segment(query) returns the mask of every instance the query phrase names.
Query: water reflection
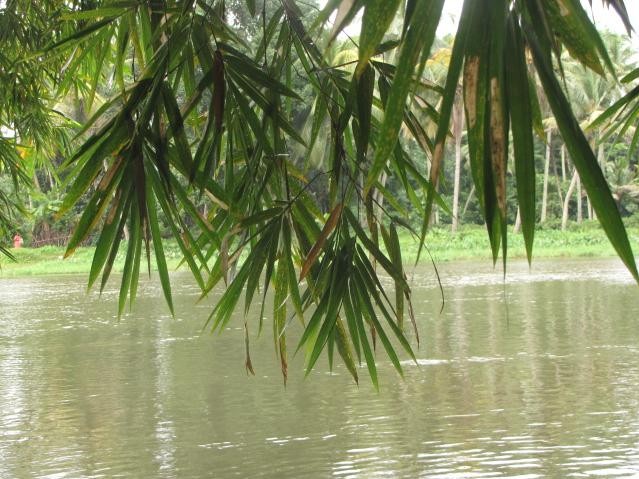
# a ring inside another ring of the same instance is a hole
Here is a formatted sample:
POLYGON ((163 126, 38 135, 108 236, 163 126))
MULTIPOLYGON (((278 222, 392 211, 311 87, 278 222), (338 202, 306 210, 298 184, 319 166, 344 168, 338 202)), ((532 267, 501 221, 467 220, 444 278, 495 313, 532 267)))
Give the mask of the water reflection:
POLYGON ((156 282, 142 284, 137 308, 119 322, 114 317, 118 293, 110 289, 101 298, 85 294, 84 277, 0 280, 0 477, 327 477, 421 477, 425 478, 639 476, 639 302, 635 284, 617 262, 537 262, 533 270, 514 262, 505 287, 500 273, 485 273, 486 264, 443 265, 442 275, 446 292, 446 307, 440 316, 438 288, 427 269, 415 271, 415 301, 422 343, 417 364, 405 360, 405 380, 399 379, 381 353, 378 367, 383 390, 378 395, 367 382, 357 388, 340 366, 329 375, 325 363, 304 382, 300 357, 291 362, 290 384, 284 390, 268 337, 253 341, 252 356, 259 370, 253 379, 244 374, 243 332, 233 324, 220 338, 199 332, 210 304, 195 304, 198 291, 178 274, 175 283, 178 318, 168 318, 156 282))

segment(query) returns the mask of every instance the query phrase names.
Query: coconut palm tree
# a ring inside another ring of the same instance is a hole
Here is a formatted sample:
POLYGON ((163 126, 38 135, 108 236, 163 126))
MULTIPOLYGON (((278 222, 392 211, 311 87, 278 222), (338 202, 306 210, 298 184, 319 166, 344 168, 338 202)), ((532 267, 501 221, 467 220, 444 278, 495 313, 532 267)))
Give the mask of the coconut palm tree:
MULTIPOLYGON (((584 130, 621 96, 621 91, 617 82, 610 75, 606 77, 597 74, 569 58, 565 58, 563 62, 567 78, 566 82, 568 93, 576 104, 575 112, 584 130)), ((614 65, 614 71, 620 76, 624 76, 634 68, 635 64, 632 60, 634 52, 627 38, 605 31, 601 38, 606 45, 611 63, 614 65)), ((562 228, 565 228, 568 212, 569 198, 576 187, 577 193, 577 221, 582 222, 582 202, 581 181, 576 170, 571 181, 572 188, 567 195, 567 199, 564 203, 562 218, 562 228)), ((598 128, 588 128, 588 135, 592 150, 596 153, 597 162, 605 173, 605 149, 602 133, 598 128)), ((588 206, 588 217, 593 220, 595 214, 589 201, 588 206)))

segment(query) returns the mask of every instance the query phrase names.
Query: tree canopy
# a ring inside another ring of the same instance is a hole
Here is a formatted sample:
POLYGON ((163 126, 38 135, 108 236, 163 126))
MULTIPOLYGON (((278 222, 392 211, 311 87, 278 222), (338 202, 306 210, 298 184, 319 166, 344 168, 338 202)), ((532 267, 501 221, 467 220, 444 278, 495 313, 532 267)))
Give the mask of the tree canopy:
MULTIPOLYGON (((437 193, 453 109, 463 100, 473 182, 488 231, 494 262, 501 255, 505 269, 508 250, 506 174, 511 151, 514 161, 516 196, 529 262, 533 251, 536 210, 534 135, 543 135, 539 96, 547 102, 601 225, 634 279, 639 277, 627 234, 599 163, 576 117, 565 85, 562 52, 567 52, 594 75, 616 78, 617 73, 602 39, 579 0, 465 0, 441 85, 426 74, 445 0, 329 0, 323 7, 295 0, 6 0, 0 11, 0 169, 11 174, 16 185, 27 182, 20 151, 52 151, 65 160, 55 169, 69 188, 58 214, 80 205, 82 213, 66 248, 69 256, 91 233, 98 236, 88 284, 104 288, 121 247, 126 257, 120 286, 119 312, 135 299, 141 264, 155 262, 169 309, 174 310, 163 244, 167 235, 175 239, 204 296, 222 282, 225 290, 211 312, 208 324, 213 331, 224 328, 237 308, 244 312, 247 370, 252 371, 248 341, 249 328, 262 328, 265 316, 270 319, 284 378, 287 374, 287 326, 299 320, 303 331, 293 350, 305 350, 309 372, 325 349, 332 362, 334 349, 357 381, 357 361, 364 361, 376 385, 375 346, 379 342, 399 371, 398 347, 414 358, 409 332, 417 332, 397 231, 409 229, 424 246, 434 205, 449 210, 437 193), (385 186, 388 178, 402 185, 411 208, 398 204, 385 186), (273 291, 272 311, 264 312, 267 292, 273 291), (421 225, 414 229, 408 209, 418 213, 421 225), (379 274, 388 275, 395 287, 389 292, 379 274), (355 38, 343 33, 348 25, 361 31, 355 38), (408 141, 422 150, 419 155, 409 153, 408 141), (256 319, 250 308, 255 301, 261 309, 256 319)), ((637 86, 598 120, 610 133, 637 125, 637 86)), ((6 192, 0 192, 0 227, 10 231, 18 204, 6 192)), ((623 0, 605 0, 606 4, 631 28, 623 0)), ((639 75, 636 70, 623 79, 632 83, 639 75)))

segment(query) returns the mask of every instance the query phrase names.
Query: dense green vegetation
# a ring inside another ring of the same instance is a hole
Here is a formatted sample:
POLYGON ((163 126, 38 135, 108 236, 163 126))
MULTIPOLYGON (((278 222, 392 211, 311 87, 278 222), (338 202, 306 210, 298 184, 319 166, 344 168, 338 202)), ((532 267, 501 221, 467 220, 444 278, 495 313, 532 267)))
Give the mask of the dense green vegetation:
MULTIPOLYGON (((140 272, 155 265, 169 309, 173 310, 166 245, 175 246, 205 295, 222 282, 227 290, 208 318, 212 330, 224 328, 235 309, 247 311, 252 302, 272 289, 275 305, 271 314, 274 340, 285 378, 287 373, 287 324, 296 317, 305 329, 297 348, 306 351, 309 372, 323 350, 336 351, 357 380, 356 361, 365 362, 373 382, 377 379, 371 347, 378 342, 400 370, 392 338, 412 357, 404 331, 414 321, 404 266, 407 258, 423 256, 433 223, 459 229, 464 224, 486 224, 488 234, 483 243, 493 260, 522 253, 520 241, 508 231, 520 231, 526 256, 531 259, 536 227, 566 226, 597 217, 613 249, 639 281, 630 241, 622 219, 637 211, 637 77, 625 37, 598 33, 579 0, 465 0, 455 38, 435 38, 444 0, 329 1, 322 9, 311 2, 236 0, 44 0, 6 0, 0 4, 0 246, 5 254, 14 234, 20 231, 30 245, 65 244, 68 258, 85 245, 93 246, 88 285, 106 284, 112 271, 122 269, 119 311, 135 299, 140 272), (394 279, 395 293, 388 296, 378 279, 378 271, 394 279), (356 25, 362 12, 359 37, 340 34, 347 25, 356 25), (418 240, 415 252, 404 241, 412 233, 418 240)), ((622 0, 604 1, 631 27, 622 0)), ((464 231, 443 241, 449 246, 466 237, 464 231)), ((247 341, 246 368, 252 370, 247 341)))

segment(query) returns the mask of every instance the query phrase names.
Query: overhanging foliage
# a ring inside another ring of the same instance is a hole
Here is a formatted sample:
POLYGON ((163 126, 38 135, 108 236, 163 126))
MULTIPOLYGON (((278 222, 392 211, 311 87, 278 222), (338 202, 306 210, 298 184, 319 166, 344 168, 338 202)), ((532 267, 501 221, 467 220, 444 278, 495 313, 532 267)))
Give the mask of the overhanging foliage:
MULTIPOLYGON (((208 318, 212 330, 223 329, 243 298, 247 369, 253 371, 248 345, 248 328, 261 327, 264 315, 271 319, 274 340, 285 379, 289 352, 287 326, 294 317, 303 324, 303 335, 293 350, 305 349, 308 373, 325 349, 331 362, 335 348, 356 381, 358 360, 366 363, 372 381, 377 384, 374 348, 378 341, 400 372, 397 345, 414 357, 405 329, 417 331, 396 229, 409 228, 408 213, 384 189, 387 176, 397 180, 424 221, 418 235, 424 244, 434 201, 441 203, 437 191, 456 92, 462 82, 473 178, 487 226, 494 258, 507 258, 506 175, 509 148, 514 150, 518 202, 529 261, 532 254, 535 219, 533 133, 539 108, 535 84, 538 79, 601 224, 632 275, 639 280, 631 247, 609 188, 562 87, 560 52, 565 49, 586 67, 602 75, 615 75, 604 45, 578 0, 465 0, 443 87, 422 80, 442 12, 443 0, 409 0, 329 1, 321 12, 289 0, 257 2, 194 0, 47 2, 57 21, 48 42, 15 65, 49 59, 49 73, 57 98, 73 93, 94 113, 77 135, 81 146, 64 162, 69 187, 60 215, 88 196, 88 202, 68 246, 67 256, 93 231, 100 233, 88 283, 105 286, 125 232, 128 236, 118 312, 135 299, 141 263, 155 259, 166 301, 173 312, 170 279, 163 253, 161 224, 167 225, 204 296, 223 281, 226 290, 208 318), (359 41, 342 40, 338 33, 363 10, 359 41), (430 161, 426 163, 408 155, 401 134, 407 131, 430 161), (356 60, 336 64, 330 53, 340 41, 342 49, 357 47, 356 60), (250 324, 249 308, 259 294, 262 305, 258 325, 250 324), (315 194, 316 182, 328 179, 326 199, 315 194), (98 105, 99 88, 111 84, 112 94, 98 105), (268 290, 273 292, 273 311, 263 311, 268 290), (386 274, 395 285, 392 295, 379 278, 386 274), (337 12, 336 25, 329 30, 327 19, 337 12), (204 212, 196 203, 204 198, 209 206, 204 212)), ((628 21, 622 1, 608 2, 628 21)), ((26 8, 24 2, 9 1, 6 8, 26 8)))

